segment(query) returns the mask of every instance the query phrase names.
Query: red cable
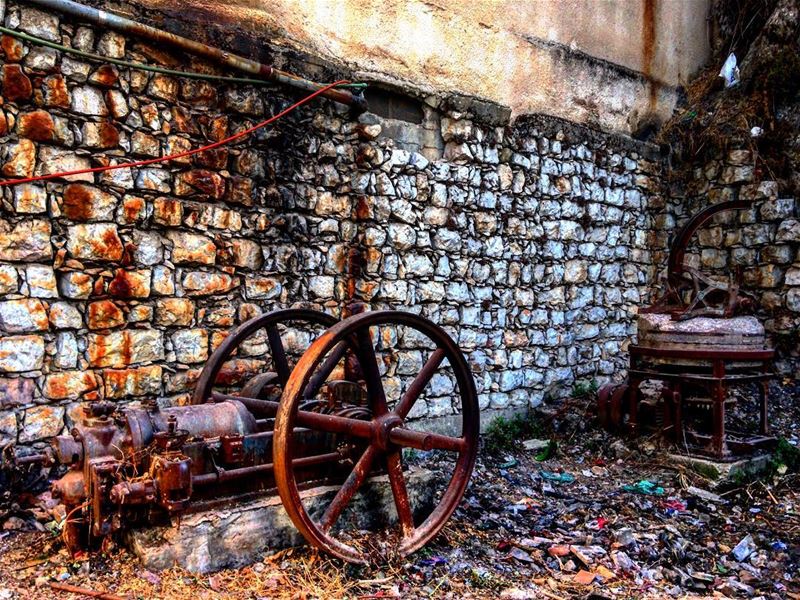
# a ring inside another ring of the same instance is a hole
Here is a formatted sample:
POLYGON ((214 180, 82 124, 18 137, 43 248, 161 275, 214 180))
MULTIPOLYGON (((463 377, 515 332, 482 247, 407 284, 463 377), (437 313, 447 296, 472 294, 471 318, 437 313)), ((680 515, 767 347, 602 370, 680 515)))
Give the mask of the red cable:
POLYGON ((45 180, 82 174, 100 172, 123 168, 139 167, 181 158, 214 149, 246 136, 272 123, 326 91, 339 85, 349 83, 347 80, 341 80, 320 88, 277 114, 243 131, 211 144, 195 149, 162 157, 149 159, 133 162, 50 174, 18 179, 0 180, 0 187, 45 180))

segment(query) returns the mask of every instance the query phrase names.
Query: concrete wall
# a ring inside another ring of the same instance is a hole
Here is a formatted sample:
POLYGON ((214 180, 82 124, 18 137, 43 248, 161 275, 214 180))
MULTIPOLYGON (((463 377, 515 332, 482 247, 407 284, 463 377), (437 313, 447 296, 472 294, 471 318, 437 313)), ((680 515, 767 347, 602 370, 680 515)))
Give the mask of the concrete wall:
POLYGON ((711 0, 315 0, 236 0, 224 2, 193 0, 176 5, 169 0, 136 0, 135 4, 149 8, 157 8, 178 19, 194 18, 201 22, 234 24, 269 41, 342 65, 362 79, 398 83, 427 93, 462 94, 484 98, 511 108, 513 114, 543 113, 624 133, 634 132, 654 118, 661 122, 670 116, 677 98, 675 87, 684 84, 708 60, 709 52, 706 18, 711 0))

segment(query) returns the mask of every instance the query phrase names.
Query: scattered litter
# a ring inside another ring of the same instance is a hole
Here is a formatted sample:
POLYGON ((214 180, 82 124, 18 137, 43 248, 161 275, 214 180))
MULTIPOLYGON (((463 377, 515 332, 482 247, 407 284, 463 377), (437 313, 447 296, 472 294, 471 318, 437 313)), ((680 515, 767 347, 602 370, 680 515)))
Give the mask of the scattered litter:
POLYGON ((742 562, 748 558, 752 554, 756 551, 756 547, 752 537, 749 533, 735 546, 731 552, 738 562, 742 562))
POLYGON ((737 59, 734 53, 730 53, 727 58, 718 75, 723 78, 725 82, 725 87, 728 88, 735 86, 740 82, 740 71, 737 63, 737 59))
POLYGON ((557 449, 557 442, 551 438, 546 447, 541 450, 536 456, 535 459, 540 462, 546 461, 554 456, 557 449))
POLYGON ((647 480, 642 480, 634 485, 626 485, 622 487, 623 490, 629 492, 633 492, 645 495, 655 495, 659 496, 664 494, 665 492, 664 488, 656 485, 656 484, 647 480))
POLYGON ((706 501, 720 504, 726 501, 720 496, 716 494, 698 487, 690 486, 685 490, 690 494, 706 501))
POLYGON ((559 483, 571 483, 575 481, 575 476, 566 472, 558 473, 544 470, 540 470, 540 475, 543 479, 554 482, 559 483))
POLYGON ((548 447, 551 441, 540 439, 531 439, 523 441, 523 446, 525 450, 530 451, 539 451, 548 447))

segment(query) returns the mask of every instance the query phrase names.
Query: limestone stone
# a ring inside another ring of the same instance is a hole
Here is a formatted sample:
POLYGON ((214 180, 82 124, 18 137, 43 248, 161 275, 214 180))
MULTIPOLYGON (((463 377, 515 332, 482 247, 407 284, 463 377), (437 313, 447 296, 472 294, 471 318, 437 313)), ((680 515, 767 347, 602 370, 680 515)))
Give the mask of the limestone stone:
MULTIPOLYGON (((142 529, 134 529, 127 533, 127 544, 145 568, 153 570, 166 569, 178 565, 194 573, 206 573, 228 567, 237 567, 257 561, 263 553, 302 544, 304 540, 287 516, 279 498, 274 495, 181 517, 181 527, 161 526, 142 529)), ((397 520, 391 488, 387 476, 375 476, 366 481, 342 516, 342 520, 364 530, 384 528, 397 520)), ((406 474, 409 497, 417 519, 427 515, 433 507, 436 479, 431 472, 421 469, 412 469, 406 474)), ((315 515, 331 502, 339 486, 310 488, 301 492, 303 504, 315 515)))
POLYGON ((22 261, 33 262, 47 260, 52 257, 52 247, 50 242, 51 228, 49 222, 42 220, 29 220, 21 221, 13 226, 6 221, 0 220, 0 260, 16 262, 22 261))
POLYGON ((181 202, 178 200, 161 197, 153 201, 153 219, 156 223, 167 226, 180 226, 183 216, 183 210, 181 202))
POLYGON ((133 154, 152 157, 157 157, 161 155, 161 145, 159 140, 152 135, 136 130, 131 136, 130 145, 131 143, 131 151, 133 154))
POLYGON ((231 242, 230 254, 231 252, 231 262, 233 265, 254 271, 260 269, 263 264, 263 256, 261 246, 257 243, 253 241, 245 239, 234 239, 231 242))
POLYGON ((58 297, 58 293, 55 275, 53 268, 49 266, 39 265, 26 265, 24 268, 25 286, 22 292, 35 298, 54 298, 58 297))
POLYGON ((67 248, 71 255, 78 259, 104 261, 118 261, 122 258, 123 250, 123 245, 118 233, 116 225, 107 223, 93 223, 91 224, 81 224, 68 227, 67 234, 67 248))
MULTIPOLYGON (((88 169, 92 166, 88 158, 76 155, 74 151, 44 145, 39 148, 39 159, 36 174, 47 175, 63 172, 88 169)), ((68 181, 83 181, 91 183, 95 181, 92 173, 84 173, 63 178, 68 181)))
POLYGON ((151 290, 152 271, 149 269, 117 269, 112 280, 108 283, 108 292, 110 296, 121 299, 146 298, 150 296, 151 290))
POLYGON ((60 276, 58 280, 58 290, 64 297, 72 299, 84 299, 89 297, 93 289, 93 279, 90 275, 80 272, 68 272, 60 276))
POLYGON ((162 263, 164 255, 162 237, 157 233, 153 232, 137 230, 133 232, 133 244, 135 247, 133 254, 134 261, 138 264, 150 266, 162 263))
POLYGON ((78 183, 66 185, 63 191, 61 211, 63 215, 70 220, 82 222, 89 221, 113 221, 117 200, 115 196, 96 187, 78 183))
POLYGON ((64 420, 65 408, 60 406, 37 406, 26 410, 24 414, 24 425, 19 435, 19 439, 20 443, 28 443, 52 437, 59 434, 64 426, 64 420))
POLYGON ((141 168, 137 176, 135 186, 138 189, 154 191, 165 193, 170 193, 172 189, 171 184, 172 177, 168 171, 158 168, 141 168))
POLYGON ((108 110, 101 90, 95 87, 90 86, 74 87, 71 92, 71 107, 72 111, 85 115, 92 116, 108 116, 108 110))
POLYGON ((9 336, 0 338, 0 372, 8 373, 34 371, 42 368, 45 347, 43 338, 36 335, 26 335, 24 336, 9 336))
POLYGON ((112 399, 123 399, 128 397, 149 396, 161 394, 162 369, 161 365, 150 365, 136 368, 116 370, 107 369, 103 371, 103 376, 105 388, 105 397, 112 399))
POLYGON ((0 378, 0 408, 5 408, 29 404, 33 402, 36 390, 34 380, 17 376, 16 378, 0 378))
POLYGON ((35 214, 47 212, 47 193, 44 187, 31 184, 22 184, 14 187, 14 205, 15 211, 19 214, 35 214))
POLYGON ((0 265, 0 294, 8 294, 17 292, 19 284, 17 269, 11 265, 0 265))
POLYGON ((120 134, 118 129, 111 122, 105 121, 99 122, 88 122, 84 123, 81 130, 82 134, 82 146, 89 148, 109 149, 117 147, 120 143, 120 134))
POLYGON ((226 186, 225 181, 220 174, 213 171, 202 169, 195 169, 187 172, 179 173, 175 179, 175 196, 196 196, 208 198, 214 200, 220 200, 224 197, 226 186))
POLYGON ((245 288, 245 296, 249 299, 272 299, 280 296, 282 289, 281 283, 278 279, 264 276, 254 276, 244 278, 245 288))
POLYGON ((126 319, 122 310, 113 302, 109 300, 100 300, 89 304, 87 308, 87 324, 89 329, 106 329, 116 327, 124 324, 126 319))
POLYGON ((102 35, 97 45, 97 53, 113 58, 124 58, 126 45, 124 36, 118 33, 111 31, 105 31, 102 35))
POLYGON ((38 37, 54 42, 60 42, 59 27, 59 22, 58 18, 55 14, 39 10, 29 7, 22 7, 20 11, 19 22, 18 28, 32 35, 38 37))
POLYGON ((112 87, 116 85, 119 79, 119 71, 115 66, 108 64, 101 65, 89 76, 88 81, 93 84, 103 87, 112 87))
POLYGON ((57 334, 56 339, 56 353, 53 359, 53 364, 57 367, 63 369, 73 369, 77 366, 78 358, 78 349, 77 340, 75 334, 71 332, 62 331, 57 334))
POLYGON ((2 77, 3 81, 2 88, 3 96, 7 101, 19 103, 27 100, 31 97, 32 91, 32 85, 30 80, 23 71, 20 65, 14 64, 5 64, 2 68, 2 77))
POLYGON ((36 110, 31 112, 21 113, 17 118, 17 133, 21 136, 34 141, 46 142, 54 140, 55 134, 55 124, 50 114, 43 110, 36 110))
POLYGON ((85 394, 98 389, 101 383, 96 375, 93 371, 64 371, 50 374, 45 378, 45 382, 43 388, 43 395, 47 398, 53 400, 77 400, 85 394))
POLYGON ((29 177, 33 175, 36 162, 36 149, 35 145, 31 140, 24 138, 20 138, 17 143, 8 145, 5 153, 6 161, 2 167, 2 174, 9 177, 29 177))
POLYGON ((166 266, 158 265, 153 270, 151 289, 151 293, 164 296, 175 294, 175 282, 174 271, 166 266))
POLYGON ((191 271, 184 274, 182 281, 182 286, 186 294, 190 296, 202 296, 226 292, 231 290, 239 284, 238 278, 233 277, 225 273, 202 271, 191 271))
POLYGON ((210 238, 200 235, 187 233, 180 231, 171 231, 167 233, 167 238, 173 243, 172 256, 172 261, 176 264, 190 264, 213 265, 216 261, 216 247, 214 243, 210 238))
POLYGON ((49 329, 49 322, 44 304, 39 299, 19 299, 0 302, 0 327, 3 331, 11 333, 19 333, 40 331, 49 329))
POLYGON ((14 444, 17 440, 17 419, 16 414, 12 411, 0 411, 0 444, 14 444))
POLYGON ((156 301, 155 310, 155 317, 157 325, 170 326, 190 326, 194 318, 195 303, 189 299, 183 298, 164 298, 156 301))
POLYGON ((135 364, 163 360, 164 354, 163 333, 157 330, 147 329, 128 330, 116 331, 106 334, 88 334, 87 356, 90 367, 106 367, 119 368, 135 364))
POLYGON ((197 363, 205 361, 208 357, 208 333, 206 329, 186 329, 177 331, 171 338, 177 362, 188 363, 197 363))

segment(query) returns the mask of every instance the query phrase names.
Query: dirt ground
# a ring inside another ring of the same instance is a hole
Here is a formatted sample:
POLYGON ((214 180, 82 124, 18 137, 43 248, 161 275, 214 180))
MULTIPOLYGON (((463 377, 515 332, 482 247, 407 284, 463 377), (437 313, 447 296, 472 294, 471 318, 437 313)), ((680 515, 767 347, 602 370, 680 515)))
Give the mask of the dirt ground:
MULTIPOLYGON (((709 480, 668 460, 655 436, 626 441, 595 428, 591 414, 592 398, 586 397, 549 410, 537 437, 556 442, 547 450, 526 450, 519 439, 507 451, 485 448, 463 503, 441 535, 422 551, 397 564, 358 568, 341 563, 304 548, 276 553, 247 568, 197 576, 177 568, 157 573, 145 571, 125 549, 111 544, 103 554, 71 558, 41 515, 39 523, 23 510, 7 520, 0 534, 0 600, 86 597, 52 589, 51 584, 73 585, 126 598, 212 599, 309 598, 655 598, 749 597, 800 598, 800 473, 774 462, 768 475, 734 482, 712 492, 709 480)), ((800 440, 800 384, 786 380, 772 391, 775 433, 796 445, 800 440)))

